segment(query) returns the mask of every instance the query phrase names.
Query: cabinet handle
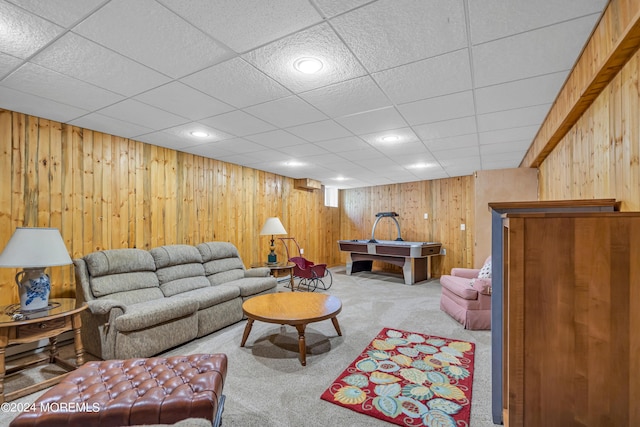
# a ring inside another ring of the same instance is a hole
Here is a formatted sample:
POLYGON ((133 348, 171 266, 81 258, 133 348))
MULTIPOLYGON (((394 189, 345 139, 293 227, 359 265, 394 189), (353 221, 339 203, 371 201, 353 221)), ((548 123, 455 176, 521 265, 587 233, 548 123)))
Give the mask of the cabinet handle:
POLYGON ((45 329, 47 326, 47 324, 45 323, 40 323, 39 326, 40 329, 45 329))

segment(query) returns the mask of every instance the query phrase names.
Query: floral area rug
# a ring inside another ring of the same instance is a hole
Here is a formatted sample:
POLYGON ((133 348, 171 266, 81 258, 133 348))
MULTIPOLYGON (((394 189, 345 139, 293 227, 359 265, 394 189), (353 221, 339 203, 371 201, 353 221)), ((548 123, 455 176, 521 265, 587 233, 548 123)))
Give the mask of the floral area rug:
POLYGON ((475 344, 435 336, 384 328, 363 351, 321 395, 322 399, 366 415, 399 425, 442 427, 454 427, 469 426, 475 350, 475 344))

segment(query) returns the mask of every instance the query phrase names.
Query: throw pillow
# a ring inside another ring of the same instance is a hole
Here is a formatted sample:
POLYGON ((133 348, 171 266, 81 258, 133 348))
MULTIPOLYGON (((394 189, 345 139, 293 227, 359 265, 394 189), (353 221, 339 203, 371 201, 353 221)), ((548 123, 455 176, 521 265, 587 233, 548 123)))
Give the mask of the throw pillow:
POLYGON ((488 260, 481 269, 478 275, 478 278, 488 279, 491 278, 491 260, 488 260))
POLYGON ((473 286, 475 282, 475 278, 473 279, 471 279, 470 283, 469 281, 469 286, 472 287, 473 287, 473 286))

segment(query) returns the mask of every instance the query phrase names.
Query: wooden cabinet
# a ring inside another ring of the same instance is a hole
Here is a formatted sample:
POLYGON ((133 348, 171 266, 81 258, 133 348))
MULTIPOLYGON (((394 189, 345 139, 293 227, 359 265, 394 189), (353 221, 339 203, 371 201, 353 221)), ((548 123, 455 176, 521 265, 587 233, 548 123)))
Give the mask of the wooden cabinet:
POLYGON ((640 426, 640 261, 640 213, 602 212, 593 213, 575 212, 571 213, 529 213, 507 214, 502 218, 504 251, 503 268, 503 386, 504 424, 511 426, 640 426))

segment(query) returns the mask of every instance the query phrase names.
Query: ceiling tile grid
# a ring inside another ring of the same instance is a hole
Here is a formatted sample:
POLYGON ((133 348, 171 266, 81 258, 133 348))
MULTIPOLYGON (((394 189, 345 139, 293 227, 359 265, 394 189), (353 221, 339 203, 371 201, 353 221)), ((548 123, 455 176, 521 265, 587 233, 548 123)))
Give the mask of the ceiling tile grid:
POLYGON ((608 1, 604 0, 514 0, 418 0, 187 0, 0 0, 0 107, 295 178, 312 178, 334 187, 347 188, 467 175, 481 169, 517 168, 608 1), (310 74, 295 68, 308 59, 320 59, 319 70, 310 74))

